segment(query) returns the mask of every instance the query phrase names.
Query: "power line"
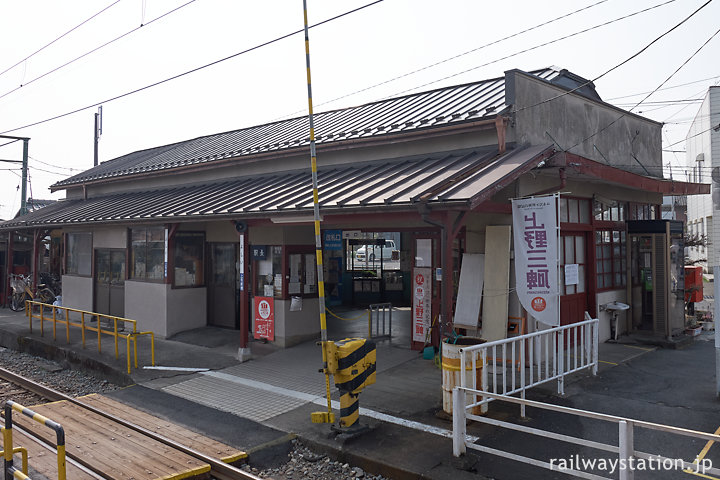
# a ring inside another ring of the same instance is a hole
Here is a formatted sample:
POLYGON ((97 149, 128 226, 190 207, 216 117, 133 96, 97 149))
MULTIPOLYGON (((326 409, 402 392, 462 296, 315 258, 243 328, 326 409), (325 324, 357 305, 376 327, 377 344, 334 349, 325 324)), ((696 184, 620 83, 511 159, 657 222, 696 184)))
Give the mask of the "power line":
POLYGON ((678 141, 666 146, 667 147, 671 147, 678 144, 700 135, 710 131, 711 130, 716 130, 716 131, 720 130, 720 122, 718 125, 709 127, 709 128, 678 141))
MULTIPOLYGON (((686 99, 659 100, 656 101, 644 102, 645 105, 657 106, 661 105, 665 107, 679 105, 683 105, 692 104, 700 102, 704 100, 703 98, 690 98, 686 99)), ((619 107, 622 106, 632 106, 637 104, 633 102, 631 103, 618 103, 612 104, 619 107)))
MULTIPOLYGON (((720 33, 720 29, 719 29, 714 33, 688 58, 666 79, 656 88, 646 96, 632 108, 629 111, 622 114, 604 127, 577 143, 568 149, 569 150, 579 145, 601 133, 621 119, 641 104, 651 96, 674 76, 708 44, 714 37, 720 33)), ((712 0, 709 0, 689 16, 645 47, 641 51, 641 52, 645 50, 651 45, 661 38, 677 28, 702 9, 709 4, 712 0)), ((629 60, 636 57, 639 54, 635 54, 625 61, 618 65, 619 66, 625 63, 629 60)), ((607 73, 618 67, 616 66, 606 72, 607 73)))
MULTIPOLYGON (((720 79, 720 76, 714 76, 699 80, 670 86, 659 90, 667 90, 695 84, 698 83, 706 82, 710 80, 720 79)), ((649 92, 643 92, 639 93, 632 94, 606 99, 607 103, 616 100, 627 98, 634 97, 647 94, 649 92)))
POLYGON ((696 120, 709 118, 712 117, 712 114, 706 114, 702 115, 697 115, 690 117, 682 117, 673 122, 670 121, 666 121, 662 123, 669 124, 682 124, 691 123, 696 120))
POLYGON ((59 172, 52 171, 43 169, 38 167, 31 167, 32 170, 38 171, 42 172, 59 176, 63 176, 64 177, 69 175, 67 173, 59 172))
POLYGON ((65 63, 26 82, 20 84, 19 86, 0 95, 0 99, 1 99, 15 92, 20 89, 29 85, 77 61, 133 33, 145 26, 149 25, 158 20, 179 10, 192 3, 197 0, 189 0, 188 2, 155 18, 146 24, 141 24, 137 27, 91 50, 65 63))
POLYGON ((12 144, 19 141, 19 139, 15 139, 3 144, 0 144, 0 148, 1 147, 12 144))
MULTIPOLYGON (((304 31, 304 29, 300 29, 289 33, 239 52, 204 65, 184 72, 165 79, 98 102, 61 114, 8 130, 0 133, 3 134, 34 126, 58 119, 107 103, 126 97, 185 76, 190 74, 221 63, 231 59, 250 52, 275 43, 295 35, 304 31)), ((372 2, 322 21, 308 27, 313 28, 341 18, 369 7, 382 2, 383 0, 376 0, 372 2)))
POLYGON ((30 159, 41 164, 52 167, 70 171, 70 172, 81 171, 83 170, 81 169, 77 169, 68 167, 64 167, 59 165, 55 165, 45 162, 42 161, 31 156, 28 156, 30 159))
MULTIPOLYGON (((613 71, 619 68, 635 58, 647 50, 651 46, 686 22, 714 0, 708 0, 692 13, 680 22, 653 40, 637 52, 618 64, 612 67, 593 79, 586 82, 572 89, 555 96, 532 105, 525 106, 514 111, 517 112, 536 107, 575 92, 596 81, 613 71)), ((637 104, 641 103, 651 95, 657 91, 657 89, 655 89, 642 101, 637 104)))
MULTIPOLYGON (((547 25, 589 9, 606 2, 608 0, 602 0, 595 3, 533 26, 515 33, 466 51, 462 53, 451 56, 437 62, 429 64, 414 70, 375 84, 335 98, 316 104, 316 106, 322 106, 378 87, 432 68, 467 55, 480 50, 502 42, 547 25)), ((277 118, 276 120, 292 116, 303 111, 302 109, 277 118)))
POLYGON ((121 1, 117 0, 106 7, 82 22, 69 30, 34 52, 23 59, 19 61, 15 64, 5 69, 4 71, 0 72, 0 76, 11 70, 15 67, 26 61, 30 58, 61 39, 107 10, 121 1))
MULTIPOLYGON (((619 17, 610 21, 587 28, 555 39, 547 42, 524 49, 494 60, 444 77, 394 94, 386 98, 399 95, 431 85, 435 83, 455 77, 469 72, 501 61, 555 43, 593 30, 631 17, 666 5, 676 0, 669 0, 665 2, 624 16, 619 17)), ((571 93, 582 87, 587 85, 593 81, 590 81, 566 93, 567 94, 571 93)), ((528 106, 527 109, 533 106, 528 106)), ((554 99, 547 99, 550 101, 554 99)))

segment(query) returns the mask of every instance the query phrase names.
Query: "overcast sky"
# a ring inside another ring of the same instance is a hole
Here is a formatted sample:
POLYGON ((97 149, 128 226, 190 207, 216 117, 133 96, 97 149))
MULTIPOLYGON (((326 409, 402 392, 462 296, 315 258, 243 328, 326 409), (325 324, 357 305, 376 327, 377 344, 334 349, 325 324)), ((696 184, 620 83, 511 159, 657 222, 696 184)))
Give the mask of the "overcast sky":
MULTIPOLYGON (((93 123, 96 107, 34 126, 17 128, 101 102, 302 29, 302 0, 267 0, 260 2, 229 0, 104 0, 60 2, 56 0, 4 0, 0 20, 0 116, 0 133, 29 137, 31 195, 36 198, 61 198, 62 193, 49 194, 49 185, 93 166, 93 123), (52 73, 48 72, 126 33, 125 37, 52 73), (94 15, 98 15, 35 55, 30 55, 94 15)), ((386 0, 311 30, 310 39, 315 111, 346 107, 401 94, 501 76, 508 69, 530 70, 556 65, 591 80, 631 56, 700 7, 706 0, 640 0, 540 1, 386 0), (539 48, 534 47, 656 5, 654 9, 539 48), (539 28, 481 49, 487 44, 583 8, 589 8, 539 28)), ((101 162, 145 148, 306 114, 307 108, 303 35, 297 35, 141 92, 103 104, 103 132, 99 148, 101 162)), ((720 17, 720 0, 715 0, 684 24, 636 58, 596 81, 596 87, 603 100, 628 109, 656 88, 717 31, 720 17)), ((720 35, 709 43, 660 90, 634 111, 663 123, 663 146, 683 140, 709 86, 720 83, 720 35)), ((20 173, 15 164, 0 163, 0 218, 12 218, 20 205, 20 173)), ((311 25, 370 2, 365 1, 307 0, 311 25)), ((685 163, 685 153, 665 152, 664 163, 673 165, 673 177, 684 179, 680 165, 685 163)), ((0 159, 21 160, 21 141, 0 147, 0 159)), ((668 149, 685 150, 682 141, 668 149)))

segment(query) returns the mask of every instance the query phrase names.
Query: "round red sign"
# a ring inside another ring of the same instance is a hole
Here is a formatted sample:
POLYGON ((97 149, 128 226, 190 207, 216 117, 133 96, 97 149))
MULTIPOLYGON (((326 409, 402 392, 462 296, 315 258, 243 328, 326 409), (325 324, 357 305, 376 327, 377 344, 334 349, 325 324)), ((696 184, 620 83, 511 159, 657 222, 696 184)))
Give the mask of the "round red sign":
POLYGON ((259 302, 258 307, 258 312, 261 318, 266 319, 268 319, 270 315, 270 306, 268 302, 264 300, 263 300, 259 302))
POLYGON ((540 312, 544 311, 547 305, 545 299, 541 297, 536 297, 532 299, 531 303, 532 309, 538 312, 540 312))

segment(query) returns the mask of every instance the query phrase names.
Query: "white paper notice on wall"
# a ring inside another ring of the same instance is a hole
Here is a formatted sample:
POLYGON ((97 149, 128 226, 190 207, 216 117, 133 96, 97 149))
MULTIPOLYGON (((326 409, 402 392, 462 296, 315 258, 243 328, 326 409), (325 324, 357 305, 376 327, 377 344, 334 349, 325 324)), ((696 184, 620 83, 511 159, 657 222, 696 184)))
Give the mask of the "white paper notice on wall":
POLYGON ((464 327, 477 328, 482 296, 484 277, 484 254, 476 254, 464 253, 462 260, 454 323, 456 327, 464 327))
POLYGON ((566 264, 564 267, 565 285, 577 285, 579 281, 579 264, 566 264))

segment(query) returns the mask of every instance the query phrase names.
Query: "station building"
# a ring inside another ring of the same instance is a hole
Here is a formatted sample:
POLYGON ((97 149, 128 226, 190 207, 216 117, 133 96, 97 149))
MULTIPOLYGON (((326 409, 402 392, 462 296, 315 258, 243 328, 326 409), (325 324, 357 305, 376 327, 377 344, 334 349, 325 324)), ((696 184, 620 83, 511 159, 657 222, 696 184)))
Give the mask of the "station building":
MULTIPOLYGON (((581 322, 585 310, 608 324, 608 316, 598 306, 613 301, 627 301, 630 275, 626 221, 660 218, 662 196, 707 193, 707 186, 662 179, 661 124, 603 102, 592 83, 566 70, 550 68, 535 71, 510 70, 502 77, 427 91, 315 115, 319 189, 327 304, 364 304, 388 300, 396 304, 411 305, 413 268, 430 268, 431 318, 451 319, 462 254, 485 252, 487 226, 512 225, 510 199, 560 191, 561 263, 578 265, 577 283, 562 286, 561 323, 581 322)), ((54 184, 50 189, 67 193, 65 200, 0 224, 2 233, 34 239, 59 238, 64 306, 138 319, 140 327, 162 337, 209 325, 236 330, 244 345, 254 325, 253 297, 271 298, 274 317, 272 341, 283 348, 317 337, 319 330, 308 119, 304 116, 129 153, 54 184)), ((506 291, 508 315, 524 315, 510 287, 506 291)), ((490 272, 502 278, 514 276, 510 267, 508 272, 490 272)), ((37 247, 30 270, 39 269, 37 247)), ((634 329, 632 319, 622 329, 634 329)), ((610 337, 607 326, 600 340, 610 337)))

